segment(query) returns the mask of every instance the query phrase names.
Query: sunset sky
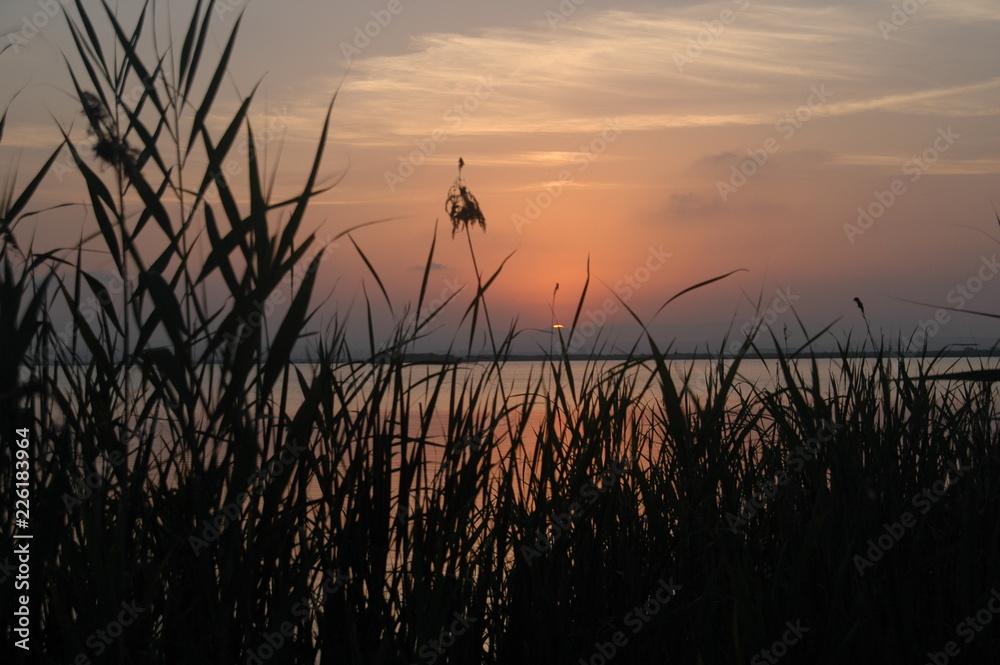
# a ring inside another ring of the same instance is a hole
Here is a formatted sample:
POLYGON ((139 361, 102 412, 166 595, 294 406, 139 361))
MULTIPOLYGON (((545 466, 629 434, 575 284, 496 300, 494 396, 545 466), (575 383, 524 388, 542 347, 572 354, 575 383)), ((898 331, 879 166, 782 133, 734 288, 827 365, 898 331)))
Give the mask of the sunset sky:
MULTIPOLYGON (((452 233, 443 203, 463 157, 463 177, 485 212, 487 228, 470 232, 479 266, 488 276, 513 252, 487 299, 494 328, 539 329, 522 335, 518 348, 526 352, 548 344, 555 284, 555 320, 568 325, 583 287, 589 257, 591 278, 582 320, 604 325, 602 335, 627 348, 637 332, 613 298, 619 295, 661 338, 687 350, 734 335, 753 318, 757 300, 780 337, 786 323, 793 341, 803 340, 788 302, 812 333, 832 323, 836 335, 864 336, 864 322, 852 298, 862 299, 874 335, 907 336, 926 321, 947 319, 928 344, 971 340, 990 347, 1000 329, 985 318, 934 311, 944 306, 1000 313, 1000 239, 994 206, 1000 207, 1000 9, 995 0, 901 2, 606 2, 602 0, 475 2, 412 0, 274 2, 219 2, 216 52, 241 12, 245 12, 225 96, 216 108, 220 124, 259 79, 253 123, 269 155, 279 156, 277 188, 290 195, 303 185, 329 100, 339 87, 323 173, 329 178, 343 174, 341 183, 316 201, 308 223, 321 240, 367 220, 396 218, 352 234, 382 276, 397 318, 415 300, 436 221, 439 241, 428 291, 436 299, 467 285, 422 349, 446 349, 475 287, 467 239, 452 233), (747 270, 679 299, 651 319, 664 300, 692 284, 737 269, 747 270)), ((4 137, 4 168, 20 153, 22 177, 53 148, 61 122, 85 139, 79 106, 63 93, 71 90, 59 50, 71 48, 63 18, 57 15, 24 44, 0 56, 2 103, 13 100, 4 137)), ((361 340, 364 284, 386 332, 389 317, 377 287, 351 243, 343 238, 322 263, 317 303, 328 295, 321 317, 350 314, 361 340)), ((0 8, 0 32, 23 36, 47 3, 17 0, 0 8)), ((69 243, 90 220, 80 211, 65 211, 38 222, 69 243)), ((37 206, 86 191, 70 176, 50 178, 37 206)), ((193 2, 170 2, 174 26, 185 25, 193 2)), ((136 3, 122 2, 122 21, 131 25, 136 3)), ((166 21, 166 2, 156 5, 159 19, 166 21)))

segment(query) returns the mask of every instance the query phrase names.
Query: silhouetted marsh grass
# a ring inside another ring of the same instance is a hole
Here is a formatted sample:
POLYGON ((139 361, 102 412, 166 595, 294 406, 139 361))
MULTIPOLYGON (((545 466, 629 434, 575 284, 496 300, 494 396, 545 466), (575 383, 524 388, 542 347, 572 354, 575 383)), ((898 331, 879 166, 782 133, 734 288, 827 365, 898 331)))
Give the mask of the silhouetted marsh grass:
MULTIPOLYGON (((111 144, 95 154, 115 168, 103 169, 65 139, 99 228, 72 251, 41 253, 15 245, 14 233, 59 149, 21 191, 4 190, 0 283, 0 419, 5 432, 28 426, 34 448, 32 599, 38 662, 73 662, 78 654, 96 655, 88 640, 132 601, 144 609, 107 648, 106 662, 253 662, 276 632, 290 629, 267 663, 429 663, 424 652, 458 616, 470 625, 435 661, 441 663, 573 663, 594 653, 663 579, 681 588, 619 655, 620 662, 744 663, 779 636, 786 621, 800 620, 811 630, 795 648, 794 662, 915 661, 953 637, 953 628, 1000 583, 1000 517, 996 396, 988 369, 946 367, 942 357, 903 358, 881 349, 861 360, 844 344, 833 376, 824 376, 809 348, 777 353, 773 386, 739 384, 740 365, 756 348, 748 341, 734 358, 720 359, 702 388, 648 330, 643 336, 651 352, 614 365, 593 357, 580 370, 567 349, 582 308, 525 390, 503 379, 517 330, 493 337, 485 296, 501 269, 477 273, 477 289, 464 309, 470 340, 486 333, 493 357, 474 373, 455 361, 416 370, 405 354, 433 318, 404 319, 384 347, 372 329, 365 361, 356 361, 339 326, 316 338, 313 369, 290 362, 300 331, 311 321, 318 255, 296 281, 287 308, 262 325, 247 325, 251 314, 304 263, 314 236, 298 237, 317 184, 327 124, 302 192, 287 201, 271 202, 247 118, 252 92, 217 138, 207 124, 240 26, 236 20, 218 61, 206 66, 202 51, 214 2, 200 2, 184 36, 151 64, 139 58, 137 45, 150 38, 145 11, 129 34, 105 5, 101 17, 117 41, 106 45, 80 2, 70 27, 83 70, 73 77, 81 106, 111 144), (943 477, 955 463, 969 467, 875 564, 860 574, 854 559, 943 477), (247 205, 240 206, 222 166, 241 131, 248 135, 247 205), (106 252, 128 289, 115 295, 84 265, 83 249, 106 252), (56 333, 50 314, 59 303, 74 311, 75 332, 67 339, 56 333), (208 283, 226 287, 224 307, 208 307, 208 283), (136 79, 145 93, 134 103, 120 94, 136 79), (93 319, 79 313, 90 295, 101 304, 93 319), (138 248, 153 233, 159 252, 147 257, 138 248), (268 223, 283 212, 280 231, 268 223)), ((4 447, 0 490, 8 497, 14 484, 12 451, 4 447)), ((993 654, 997 633, 985 632, 962 653, 993 654)), ((437 239, 434 234, 415 311, 422 312, 437 239)), ((0 586, 0 604, 8 614, 16 603, 9 582, 0 586)), ((388 302, 376 268, 355 245, 388 302)), ((5 500, 0 513, 8 530, 14 507, 5 500)), ((14 654, 9 627, 3 649, 14 654)))
POLYGON ((453 226, 452 236, 460 229, 467 232, 469 226, 478 224, 485 232, 485 217, 480 208, 478 201, 465 184, 461 174, 465 161, 459 158, 458 169, 458 175, 448 194, 445 207, 453 226))

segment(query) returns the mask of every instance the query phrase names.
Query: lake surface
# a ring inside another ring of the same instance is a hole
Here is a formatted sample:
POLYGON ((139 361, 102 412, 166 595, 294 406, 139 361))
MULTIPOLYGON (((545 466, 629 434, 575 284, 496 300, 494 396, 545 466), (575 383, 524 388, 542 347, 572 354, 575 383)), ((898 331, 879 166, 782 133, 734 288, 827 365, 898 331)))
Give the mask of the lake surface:
MULTIPOLYGON (((440 374, 447 369, 443 389, 449 390, 453 387, 469 389, 482 383, 486 394, 497 392, 514 401, 532 391, 551 389, 554 383, 551 366, 542 360, 513 360, 502 364, 498 375, 491 363, 481 362, 459 363, 456 370, 454 365, 414 364, 406 369, 413 399, 429 399, 440 374)), ((753 391, 770 391, 784 381, 778 359, 744 359, 739 363, 732 399, 738 402, 740 394, 746 395, 753 391)), ((668 363, 675 386, 679 391, 684 384, 693 397, 701 399, 707 394, 709 382, 719 376, 719 361, 704 359, 678 359, 668 363)), ((621 372, 625 361, 611 360, 585 361, 569 361, 569 370, 577 384, 602 373, 621 372)), ((358 405, 366 396, 363 378, 371 376, 378 366, 357 364, 352 368, 338 368, 338 375, 357 389, 355 397, 358 405)), ((829 391, 833 382, 842 382, 842 360, 838 358, 820 358, 815 360, 822 390, 829 391)), ((969 358, 965 359, 944 359, 935 366, 934 372, 958 371, 996 365, 992 359, 969 358)), ((647 384, 652 374, 650 362, 643 366, 634 366, 626 370, 626 376, 635 381, 636 391, 647 384)), ((297 382, 289 383, 287 402, 290 411, 294 412, 302 403, 303 396, 297 382)), ((800 360, 796 365, 804 381, 811 382, 812 370, 809 360, 800 360)), ((315 365, 299 364, 297 368, 308 378, 319 368, 315 365)), ((905 362, 911 376, 917 375, 919 359, 913 358, 905 362)), ((874 360, 851 360, 854 367, 862 363, 874 371, 874 360)), ((560 364, 563 386, 568 385, 565 365, 560 364)), ((725 359, 724 367, 727 371, 733 361, 725 359)), ((655 379, 650 389, 658 388, 655 379)), ((644 395, 654 400, 657 395, 644 395)))
MULTIPOLYGON (((428 410, 435 389, 440 391, 431 419, 428 439, 447 441, 451 392, 461 396, 475 395, 476 409, 492 418, 508 409, 500 429, 508 429, 512 422, 526 421, 525 433, 535 433, 544 420, 544 400, 531 400, 530 395, 554 394, 555 381, 552 366, 543 361, 515 361, 505 362, 499 369, 487 362, 460 363, 456 365, 414 364, 404 369, 410 412, 411 431, 419 428, 418 418, 428 410)), ((579 360, 559 365, 560 381, 569 408, 575 408, 567 377, 570 372, 577 386, 588 383, 592 384, 603 374, 624 373, 633 404, 639 409, 646 405, 655 411, 661 396, 657 379, 650 384, 652 362, 643 366, 627 365, 619 360, 591 361, 579 360)), ((785 382, 778 360, 745 359, 740 362, 736 379, 728 399, 729 407, 744 401, 755 401, 755 393, 771 391, 785 382)), ((718 360, 680 359, 669 362, 671 374, 678 393, 685 384, 690 398, 701 401, 705 398, 710 382, 717 384, 721 366, 718 360)), ((363 411, 377 373, 387 371, 384 366, 357 364, 351 367, 338 368, 337 373, 344 383, 345 391, 353 396, 348 407, 351 411, 363 411)), ((832 382, 843 382, 841 360, 837 358, 821 358, 816 360, 822 391, 831 392, 832 382)), ((944 361, 934 369, 939 372, 981 365, 980 359, 944 361)), ((287 412, 294 413, 304 400, 296 382, 291 382, 287 399, 287 412)), ((806 384, 811 384, 812 371, 810 360, 798 361, 797 367, 806 384)), ((874 367, 874 360, 850 360, 853 367, 874 367)), ((313 365, 297 365, 305 376, 310 377, 318 368, 313 365)), ((917 374, 917 358, 907 361, 911 374, 917 374)), ((728 369, 733 362, 727 359, 722 367, 728 369)))
MULTIPOLYGON (((463 431, 455 422, 454 413, 459 412, 475 424, 471 431, 493 431, 498 437, 506 437, 513 423, 523 425, 525 442, 529 444, 544 422, 545 400, 531 397, 537 395, 554 395, 556 382, 552 366, 541 360, 511 360, 498 367, 486 362, 472 362, 455 365, 415 364, 404 367, 402 375, 402 392, 407 402, 408 426, 412 436, 420 432, 421 420, 429 423, 426 439, 438 443, 458 438, 454 432, 469 431, 467 422, 463 431)), ((568 409, 586 405, 575 405, 567 376, 572 374, 575 385, 592 384, 602 376, 624 375, 623 381, 637 411, 647 407, 656 413, 660 396, 657 380, 652 380, 651 364, 628 366, 620 360, 579 361, 557 365, 561 376, 559 381, 568 409)), ((358 363, 334 369, 346 399, 335 407, 357 415, 368 408, 374 385, 386 386, 387 365, 358 363)), ((729 396, 729 407, 744 401, 755 401, 755 393, 771 391, 784 382, 778 359, 744 359, 739 364, 737 376, 729 396)), ((677 391, 686 385, 690 399, 701 401, 706 396, 710 382, 718 383, 720 361, 705 359, 678 359, 668 363, 677 391)), ((833 382, 843 385, 842 360, 838 358, 821 358, 815 360, 822 391, 830 395, 833 382)), ((997 365, 994 358, 943 359, 934 368, 935 373, 997 365)), ((293 372, 285 397, 285 414, 293 417, 305 399, 293 372)), ((165 442, 171 438, 170 413, 161 414, 156 430, 165 442)), ((392 411, 393 395, 382 395, 380 418, 399 418, 392 411)), ((809 359, 796 364, 804 383, 811 383, 812 371, 809 359)), ((309 379, 319 370, 318 365, 298 364, 294 367, 309 379)), ((906 360, 910 376, 918 374, 919 358, 906 360)), ((850 360, 853 367, 874 367, 874 360, 850 360)), ((133 386, 143 384, 137 368, 132 374, 133 386)), ((722 367, 727 370, 733 360, 724 360, 722 367)), ((279 380, 275 396, 276 401, 282 384, 279 380)))

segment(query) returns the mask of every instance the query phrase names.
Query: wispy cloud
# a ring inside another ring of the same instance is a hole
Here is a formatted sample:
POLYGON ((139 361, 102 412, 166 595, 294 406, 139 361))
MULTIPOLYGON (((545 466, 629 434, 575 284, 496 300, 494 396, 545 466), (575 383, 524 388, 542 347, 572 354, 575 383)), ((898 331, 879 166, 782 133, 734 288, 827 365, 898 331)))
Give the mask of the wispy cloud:
MULTIPOLYGON (((683 8, 663 8, 640 13, 615 10, 594 13, 568 22, 554 31, 543 23, 519 29, 493 29, 474 34, 433 34, 414 37, 408 54, 358 59, 343 90, 343 138, 367 145, 384 145, 398 138, 418 137, 438 129, 454 137, 597 132, 607 116, 617 115, 632 130, 741 125, 772 124, 778 111, 801 104, 811 85, 825 83, 836 91, 836 100, 816 112, 823 115, 842 115, 870 110, 954 116, 996 114, 1000 81, 985 62, 979 71, 967 71, 944 86, 920 76, 922 61, 932 70, 941 53, 908 47, 904 39, 887 43, 875 27, 885 8, 842 6, 822 8, 751 4, 703 48, 694 62, 678 72, 675 60, 730 3, 711 3, 683 8), (496 93, 468 113, 448 114, 474 93, 484 79, 495 81, 496 93)), ((961 47, 964 33, 984 21, 1000 21, 1000 12, 982 3, 957 6, 928 4, 906 29, 922 30, 920 21, 932 21, 945 42, 961 47)))
MULTIPOLYGON (((433 271, 445 270, 449 267, 442 263, 432 262, 429 268, 433 271)), ((426 265, 414 265, 410 267, 410 271, 418 271, 422 272, 426 269, 426 265)))

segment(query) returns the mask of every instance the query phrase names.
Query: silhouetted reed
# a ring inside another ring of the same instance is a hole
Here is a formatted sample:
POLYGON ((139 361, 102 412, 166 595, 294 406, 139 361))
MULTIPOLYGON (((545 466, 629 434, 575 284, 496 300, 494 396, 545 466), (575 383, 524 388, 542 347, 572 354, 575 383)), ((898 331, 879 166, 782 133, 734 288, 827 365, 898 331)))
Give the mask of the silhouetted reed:
MULTIPOLYGON (((370 331, 368 362, 356 362, 339 325, 314 338, 311 366, 292 362, 310 320, 320 254, 299 271, 316 239, 299 228, 317 187, 332 102, 305 185, 291 200, 270 201, 247 117, 252 91, 222 127, 207 126, 240 27, 236 19, 214 66, 203 63, 214 2, 199 3, 186 31, 150 64, 139 56, 152 41, 145 13, 127 33, 108 8, 99 31, 81 2, 69 24, 83 69, 73 77, 102 160, 119 168, 99 169, 67 136, 23 190, 3 193, 0 254, 0 425, 4 434, 28 428, 32 443, 32 641, 36 662, 197 663, 576 663, 626 636, 615 662, 747 663, 798 620, 810 631, 790 649, 788 663, 918 662, 954 637, 955 624, 982 607, 1000 578, 1000 514, 995 375, 949 366, 943 357, 906 358, 877 347, 874 358, 857 358, 846 340, 828 376, 809 347, 778 352, 773 386, 743 384, 739 368, 756 353, 756 329, 734 358, 718 358, 704 388, 643 325, 645 352, 616 363, 571 360, 567 343, 576 331, 584 295, 527 389, 514 390, 504 379, 517 330, 496 337, 476 317, 502 264, 463 303, 473 334, 490 333, 492 357, 474 368, 452 361, 425 367, 406 360, 433 315, 401 322, 385 345, 370 331), (60 150, 70 152, 98 230, 72 249, 38 253, 12 238, 60 150), (240 199, 223 166, 243 131, 250 151, 240 199), (111 258, 115 277, 133 286, 118 299, 82 258, 95 252, 111 258), (633 633, 636 609, 666 584, 672 595, 633 633), (94 646, 125 604, 136 617, 97 653, 94 646), (295 276, 287 307, 260 318, 262 307, 295 276), (60 334, 52 318, 59 308, 73 313, 72 334, 60 334), (880 545, 909 511, 917 518, 887 548, 880 545), (941 488, 927 512, 913 498, 941 488), (137 101, 122 95, 137 80, 144 91, 137 101), (206 297, 208 284, 226 294, 222 305, 206 297), (930 380, 962 370, 970 380, 930 380), (116 43, 97 42, 106 27, 116 43)), ((486 220, 462 181, 461 164, 448 209, 454 232, 486 220)), ((8 534, 14 522, 14 450, 0 449, 0 527, 8 534)), ((992 627, 961 648, 964 656, 988 663, 998 642, 992 627)), ((0 587, 0 606, 9 618, 17 603, 9 577, 0 587)), ((422 313, 436 244, 432 241, 415 310, 422 313)), ((11 621, 3 628, 5 663, 18 656, 11 621)))
POLYGON ((476 199, 466 186, 462 177, 461 172, 465 162, 460 158, 458 166, 458 175, 448 194, 445 208, 452 222, 452 235, 461 230, 467 230, 469 225, 477 224, 485 231, 485 218, 476 199))

